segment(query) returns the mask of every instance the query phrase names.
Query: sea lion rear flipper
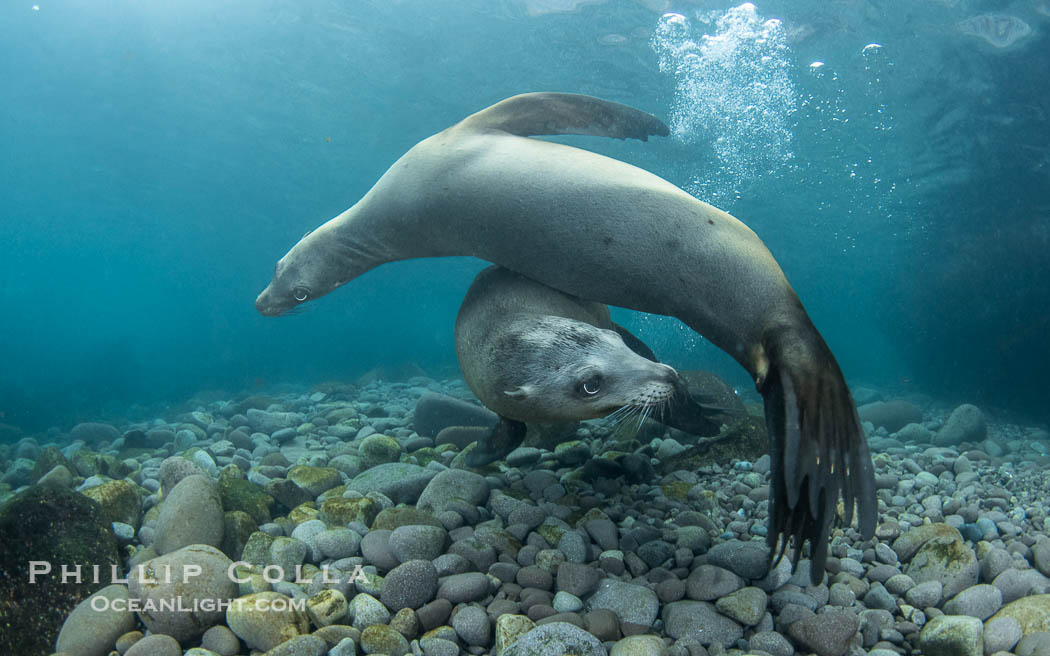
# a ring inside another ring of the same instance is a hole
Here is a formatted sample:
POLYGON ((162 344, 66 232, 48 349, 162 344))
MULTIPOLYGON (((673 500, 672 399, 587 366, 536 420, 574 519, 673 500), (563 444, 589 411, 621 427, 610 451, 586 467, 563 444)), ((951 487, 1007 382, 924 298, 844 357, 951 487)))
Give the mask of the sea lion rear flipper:
POLYGON ((475 448, 468 453, 465 458, 466 464, 471 467, 480 467, 504 458, 523 442, 527 430, 526 425, 522 422, 500 416, 498 423, 493 427, 491 432, 485 439, 479 440, 475 448))
POLYGON ((623 140, 631 138, 647 141, 650 135, 668 136, 669 128, 657 117, 626 105, 580 94, 538 92, 517 95, 499 102, 464 119, 457 125, 474 129, 495 129, 519 136, 567 134, 611 137, 623 140))
POLYGON ((763 348, 768 361, 768 369, 760 381, 771 448, 771 470, 772 492, 769 502, 769 530, 766 540, 777 563, 791 540, 795 544, 794 564, 798 563, 805 540, 811 543, 811 580, 815 586, 824 576, 830 530, 841 494, 844 505, 844 525, 852 522, 855 502, 860 533, 866 539, 873 537, 877 515, 872 461, 856 409, 843 376, 830 351, 815 329, 804 331, 791 327, 769 332, 763 339, 763 348))

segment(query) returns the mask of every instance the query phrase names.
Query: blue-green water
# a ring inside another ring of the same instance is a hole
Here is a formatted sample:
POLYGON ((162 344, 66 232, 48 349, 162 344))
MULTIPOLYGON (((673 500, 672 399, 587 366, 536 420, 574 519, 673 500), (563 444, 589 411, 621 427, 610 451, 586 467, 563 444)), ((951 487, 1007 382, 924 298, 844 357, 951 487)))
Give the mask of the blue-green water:
MULTIPOLYGON (((272 320, 256 314, 252 304, 278 259, 302 234, 356 201, 397 157, 419 140, 506 96, 525 91, 552 90, 592 94, 639 107, 667 119, 674 134, 645 143, 574 137, 565 141, 650 169, 742 219, 762 237, 780 262, 852 382, 1025 413, 1043 422, 1050 367, 1050 177, 1048 2, 761 2, 752 8, 733 3, 520 1, 188 2, 168 3, 25 0, 0 7, 0 368, 0 421, 33 429, 130 412, 134 406, 178 401, 200 390, 353 378, 374 367, 414 362, 434 375, 455 375, 452 320, 479 261, 455 259, 395 263, 371 272, 296 316, 272 320)), ((714 369, 742 388, 749 384, 735 363, 672 319, 623 314, 621 318, 676 367, 714 369)))

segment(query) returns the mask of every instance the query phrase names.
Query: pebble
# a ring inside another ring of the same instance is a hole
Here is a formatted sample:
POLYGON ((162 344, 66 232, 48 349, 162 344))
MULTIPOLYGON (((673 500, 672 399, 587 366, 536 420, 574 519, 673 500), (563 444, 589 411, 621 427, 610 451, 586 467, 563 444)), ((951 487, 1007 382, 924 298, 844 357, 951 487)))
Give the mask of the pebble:
POLYGON ((408 640, 400 633, 387 625, 378 624, 366 627, 361 633, 360 646, 365 654, 383 654, 387 656, 404 656, 411 651, 408 640))
POLYGON ((173 638, 167 635, 149 635, 138 641, 128 649, 124 656, 182 656, 182 650, 178 642, 173 638))
POLYGON ((661 656, 666 653, 664 642, 659 636, 651 635, 636 635, 623 638, 618 641, 609 652, 609 656, 661 656))
POLYGON ((450 509, 458 512, 463 504, 473 508, 484 503, 488 496, 489 490, 488 484, 484 477, 469 471, 461 470, 446 470, 441 472, 431 480, 421 494, 416 504, 418 509, 439 512, 450 509))
POLYGON ((398 462, 381 464, 361 472, 347 483, 347 489, 367 494, 374 491, 383 494, 395 503, 415 503, 427 486, 437 473, 415 464, 398 462))
POLYGON ((360 552, 360 546, 362 539, 361 535, 349 528, 334 528, 322 531, 313 536, 312 542, 325 558, 337 560, 354 556, 360 552))
POLYGON ((745 626, 754 626, 760 622, 765 613, 768 600, 766 593, 757 587, 746 587, 720 598, 715 604, 716 609, 721 613, 745 626))
POLYGON ((993 585, 985 584, 978 584, 964 590, 945 603, 943 609, 947 615, 965 615, 975 617, 983 621, 995 614, 1002 606, 1002 592, 993 585))
POLYGON ((942 598, 951 598, 963 590, 978 583, 979 577, 979 566, 975 553, 960 539, 943 536, 933 538, 922 545, 910 562, 905 572, 919 584, 930 581, 938 581, 943 585, 942 598))
POLYGON ((389 571, 396 567, 400 562, 393 554, 390 545, 390 537, 394 531, 386 530, 374 530, 365 534, 360 543, 361 552, 367 562, 375 566, 382 571, 389 571))
POLYGON ((308 617, 290 604, 291 598, 276 592, 266 591, 251 594, 241 597, 226 610, 226 623, 229 629, 250 648, 265 651, 272 649, 289 638, 310 633, 308 617))
POLYGON ((769 630, 756 633, 749 639, 748 645, 751 650, 758 650, 766 652, 774 656, 793 656, 795 652, 794 648, 788 640, 780 634, 769 630))
POLYGON ((848 652, 851 640, 859 628, 859 619, 853 611, 841 609, 831 609, 824 613, 816 614, 791 624, 788 630, 792 638, 798 643, 821 656, 842 656, 848 652))
POLYGON ((572 624, 564 622, 552 622, 537 627, 518 637, 509 649, 505 647, 498 652, 502 656, 564 656, 569 653, 578 656, 607 656, 606 650, 596 638, 584 630, 572 624))
POLYGON ((438 591, 439 581, 438 572, 432 562, 425 560, 409 560, 394 568, 384 577, 380 598, 383 604, 395 611, 405 608, 416 609, 433 600, 438 591))
POLYGON ((396 528, 389 536, 389 548, 392 554, 398 561, 403 562, 411 560, 432 560, 443 554, 448 538, 448 533, 444 528, 427 525, 410 525, 396 528))
POLYGON ((353 619, 352 625, 359 630, 375 625, 387 624, 391 618, 391 614, 387 607, 370 594, 362 592, 353 597, 350 604, 351 608, 350 615, 353 619))
POLYGON ((983 636, 985 652, 989 654, 1002 651, 1011 651, 1022 637, 1022 630, 1018 621, 1012 617, 1003 617, 988 621, 984 626, 984 632, 983 636))
POLYGON ((437 597, 448 600, 454 604, 481 600, 488 596, 490 589, 490 582, 486 575, 479 573, 470 572, 457 574, 446 577, 440 581, 437 592, 437 597))
POLYGON ((321 639, 311 635, 301 635, 293 637, 286 641, 281 643, 266 653, 265 656, 325 656, 328 652, 328 645, 321 639))
POLYGON ((576 612, 582 609, 584 605, 582 600, 576 596, 564 591, 560 591, 555 594, 552 604, 554 609, 559 612, 576 612))
POLYGON ((705 646, 716 644, 729 648, 743 637, 743 630, 741 626, 729 618, 718 613, 713 605, 707 602, 684 600, 665 605, 662 611, 662 617, 667 634, 674 639, 695 638, 705 646))
POLYGON ((217 625, 207 630, 202 637, 202 647, 215 653, 221 656, 236 656, 240 651, 240 642, 236 635, 227 626, 217 625))
POLYGON ((690 573, 686 582, 686 594, 689 599, 700 601, 714 601, 744 587, 745 583, 743 579, 736 574, 726 569, 712 565, 701 565, 690 573))
POLYGON ((292 581, 296 577, 297 569, 304 561, 308 552, 308 548, 306 544, 296 539, 282 536, 274 539, 269 550, 269 564, 281 568, 280 577, 285 581, 292 581))
POLYGON ((950 615, 943 615, 932 619, 922 628, 919 644, 925 656, 983 656, 984 650, 982 622, 978 618, 950 615))
POLYGON ((658 598, 654 592, 646 587, 634 584, 604 578, 599 584, 597 589, 588 602, 588 610, 605 609, 613 611, 621 621, 648 627, 652 626, 660 611, 658 598))
POLYGON ((452 625, 456 633, 466 644, 481 647, 488 645, 491 639, 491 627, 489 617, 483 608, 471 605, 460 610, 452 619, 452 625))

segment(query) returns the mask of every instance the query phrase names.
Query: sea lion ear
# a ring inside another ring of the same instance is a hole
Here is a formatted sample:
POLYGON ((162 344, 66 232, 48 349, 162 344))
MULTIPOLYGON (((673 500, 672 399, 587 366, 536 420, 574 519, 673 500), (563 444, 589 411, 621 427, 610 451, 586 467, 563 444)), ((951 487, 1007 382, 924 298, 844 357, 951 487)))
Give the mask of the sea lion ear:
POLYGON ((580 94, 541 92, 522 94, 506 99, 463 120, 459 125, 474 130, 495 129, 519 136, 569 134, 611 137, 622 140, 632 138, 647 141, 650 135, 668 136, 670 130, 661 120, 650 114, 626 105, 580 94))
POLYGON ((522 385, 510 390, 505 390, 504 394, 512 398, 519 399, 526 398, 532 394, 533 390, 533 386, 529 385, 522 385))

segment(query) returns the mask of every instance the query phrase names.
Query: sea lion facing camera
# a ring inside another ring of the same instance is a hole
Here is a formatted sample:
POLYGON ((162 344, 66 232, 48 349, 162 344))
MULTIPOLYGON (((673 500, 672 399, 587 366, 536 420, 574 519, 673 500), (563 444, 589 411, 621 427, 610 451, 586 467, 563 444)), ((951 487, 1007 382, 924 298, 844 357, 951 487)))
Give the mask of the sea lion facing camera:
POLYGON ((861 536, 873 536, 877 513, 871 458, 852 398, 837 363, 772 255, 753 231, 732 216, 698 200, 667 181, 634 166, 578 148, 527 137, 531 135, 581 134, 640 139, 669 133, 660 119, 625 105, 573 94, 535 93, 512 97, 477 113, 412 147, 355 205, 303 237, 276 265, 273 279, 255 301, 259 312, 273 316, 320 297, 382 263, 418 257, 472 255, 496 263, 568 294, 610 305, 675 316, 735 358, 750 374, 763 397, 772 459, 768 544, 783 551, 793 537, 799 559, 804 541, 812 543, 813 581, 822 578, 831 525, 841 496, 848 525, 856 508, 861 536))
POLYGON ((454 325, 457 356, 467 384, 482 403, 501 417, 497 426, 467 455, 467 465, 480 466, 504 457, 521 443, 526 433, 525 423, 562 423, 602 417, 621 410, 636 409, 668 425, 702 436, 716 435, 720 426, 717 409, 706 410, 689 396, 686 385, 673 368, 659 363, 646 345, 610 319, 608 306, 576 298, 496 265, 479 273, 465 296, 454 325))

